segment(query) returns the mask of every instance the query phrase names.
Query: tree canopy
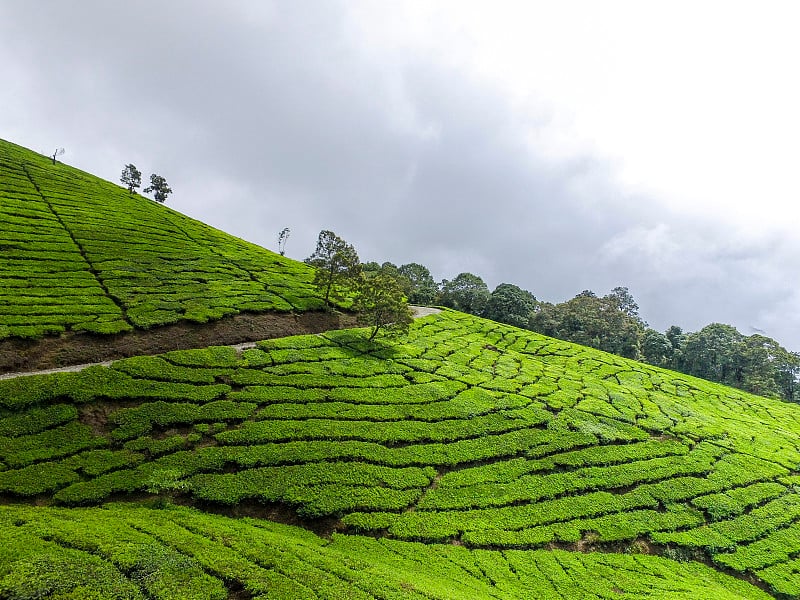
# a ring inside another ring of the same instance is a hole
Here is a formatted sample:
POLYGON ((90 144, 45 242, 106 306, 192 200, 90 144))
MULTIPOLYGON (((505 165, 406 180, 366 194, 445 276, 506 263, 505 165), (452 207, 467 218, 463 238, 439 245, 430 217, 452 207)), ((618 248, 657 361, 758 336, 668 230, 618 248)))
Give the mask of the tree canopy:
POLYGON ((496 287, 490 296, 484 309, 483 316, 496 321, 523 328, 527 328, 531 317, 537 305, 536 299, 532 293, 513 284, 503 283, 496 287))
POLYGON ((144 193, 153 193, 155 202, 164 203, 166 200, 168 195, 172 193, 173 190, 169 187, 165 178, 156 174, 151 174, 150 179, 150 185, 144 189, 144 193))
POLYGON ((359 320, 364 324, 372 328, 369 340, 373 340, 380 330, 395 332, 407 332, 413 318, 404 294, 403 286, 399 280, 396 268, 392 266, 383 266, 376 271, 372 272, 370 277, 363 277, 359 284, 353 307, 359 314, 359 320))
POLYGON ((756 394, 781 397, 788 400, 798 401, 797 378, 800 373, 800 356, 785 349, 774 340, 759 334, 745 336, 730 325, 714 323, 686 336, 679 357, 672 366, 682 372, 743 389, 756 394))
POLYGON ((544 334, 574 342, 630 358, 639 358, 640 350, 640 340, 644 330, 644 326, 640 319, 623 309, 619 298, 615 295, 611 294, 601 298, 590 292, 585 291, 565 303, 558 304, 542 303, 530 319, 530 329, 544 334))
POLYGON ((127 164, 122 172, 120 180, 122 184, 126 187, 131 194, 135 193, 137 188, 141 187, 142 176, 141 171, 139 171, 134 164, 127 164))
POLYGON ((400 275, 406 278, 408 282, 409 291, 408 298, 412 304, 429 305, 435 302, 439 291, 438 287, 428 268, 418 263, 407 263, 398 268, 400 275))
POLYGON ((361 264, 355 248, 331 231, 323 230, 319 234, 315 252, 304 261, 316 269, 314 283, 327 306, 331 306, 333 301, 343 301, 356 285, 361 274, 361 264))
POLYGON ((440 303, 444 306, 475 315, 481 315, 490 297, 490 293, 483 279, 471 273, 465 272, 459 274, 452 281, 444 280, 441 286, 440 303))

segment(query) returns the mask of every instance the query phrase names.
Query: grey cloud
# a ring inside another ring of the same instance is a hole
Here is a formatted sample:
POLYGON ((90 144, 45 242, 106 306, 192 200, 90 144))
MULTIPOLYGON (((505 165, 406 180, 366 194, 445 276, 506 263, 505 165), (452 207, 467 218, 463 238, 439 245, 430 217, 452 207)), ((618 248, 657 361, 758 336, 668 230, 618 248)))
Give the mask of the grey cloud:
MULTIPOLYGON (((0 102, 17 121, 0 121, 1 130, 19 132, 21 145, 66 145, 66 161, 115 181, 126 161, 165 175, 176 192, 169 203, 184 213, 271 248, 281 227, 293 228, 287 253, 300 259, 310 253, 319 229, 332 229, 356 245, 364 259, 426 263, 439 279, 466 270, 481 274, 491 286, 506 281, 528 288, 541 298, 561 301, 588 287, 602 294, 615 285, 628 285, 654 325, 682 324, 692 328, 713 320, 763 328, 778 338, 779 311, 788 309, 785 285, 773 292, 748 290, 747 277, 771 284, 788 266, 782 262, 768 282, 758 268, 774 258, 775 250, 716 243, 710 252, 706 233, 696 225, 667 221, 650 199, 624 196, 613 183, 610 167, 589 155, 555 165, 525 145, 532 128, 549 126, 520 113, 496 91, 422 54, 371 56, 355 38, 345 3, 280 3, 144 2, 135 4, 95 0, 71 3, 44 1, 0 4, 0 64, 27 75, 15 91, 0 90, 0 102)), ((800 323, 795 322, 779 337, 800 347, 800 323)))
POLYGON ((795 242, 773 238, 749 240, 742 236, 734 237, 727 229, 715 227, 713 222, 686 222, 676 219, 671 224, 660 223, 650 228, 636 227, 608 241, 598 258, 599 268, 607 270, 616 269, 625 274, 635 296, 649 317, 652 326, 662 330, 672 324, 678 324, 689 330, 695 330, 711 322, 733 323, 744 333, 762 331, 793 348, 800 346, 800 295, 796 288, 798 269, 796 261, 800 249, 795 242))

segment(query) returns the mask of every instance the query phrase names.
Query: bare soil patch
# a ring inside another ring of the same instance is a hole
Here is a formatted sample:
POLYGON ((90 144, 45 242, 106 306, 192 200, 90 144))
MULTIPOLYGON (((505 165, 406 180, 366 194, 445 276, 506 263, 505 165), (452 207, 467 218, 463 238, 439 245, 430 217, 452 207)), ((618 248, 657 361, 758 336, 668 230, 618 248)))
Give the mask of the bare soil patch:
POLYGON ((199 348, 215 345, 238 345, 265 339, 321 332, 358 326, 355 315, 336 312, 315 311, 302 313, 244 313, 203 324, 183 322, 151 329, 112 335, 102 335, 69 332, 57 337, 49 337, 33 340, 9 339, 0 341, 0 373, 7 373, 48 369, 106 361, 146 354, 155 354, 173 350, 199 348))

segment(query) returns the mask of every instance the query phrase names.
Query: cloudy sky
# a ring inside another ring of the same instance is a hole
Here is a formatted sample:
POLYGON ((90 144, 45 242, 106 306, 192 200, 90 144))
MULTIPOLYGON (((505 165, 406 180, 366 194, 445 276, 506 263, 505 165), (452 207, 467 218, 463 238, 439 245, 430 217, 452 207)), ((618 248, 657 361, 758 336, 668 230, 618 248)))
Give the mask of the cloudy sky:
POLYGON ((0 5, 0 137, 45 153, 64 146, 63 161, 116 182, 125 163, 165 176, 175 191, 168 201, 173 208, 273 250, 282 227, 292 228, 286 254, 301 260, 312 252, 318 231, 330 228, 355 245, 363 260, 425 263, 438 280, 471 270, 493 287, 502 282, 517 283, 545 301, 563 301, 588 288, 602 295, 617 285, 629 286, 650 325, 662 331, 673 323, 693 331, 711 322, 729 322, 748 335, 759 330, 800 351, 800 146, 799 9, 794 2, 558 2, 242 1, 4 0, 0 5))

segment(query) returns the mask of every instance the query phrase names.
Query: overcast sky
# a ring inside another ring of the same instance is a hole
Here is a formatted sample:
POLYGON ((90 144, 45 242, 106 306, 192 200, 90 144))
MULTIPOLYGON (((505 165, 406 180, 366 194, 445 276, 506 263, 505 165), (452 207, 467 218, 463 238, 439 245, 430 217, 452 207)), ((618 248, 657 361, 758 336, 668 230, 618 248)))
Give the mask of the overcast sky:
POLYGON ((312 253, 318 231, 329 228, 355 245, 363 260, 425 263, 438 280, 473 271, 493 287, 502 282, 516 283, 546 301, 563 301, 588 288, 603 295, 616 285, 629 286, 649 324, 662 331, 673 323, 692 331, 712 322, 732 323, 745 334, 761 331, 800 351, 800 79, 797 73, 800 39, 795 33, 800 11, 795 2, 490 2, 232 1, 2 0, 0 8, 0 137, 44 153, 64 146, 63 161, 116 182, 125 163, 165 176, 174 190, 168 205, 231 233, 275 250, 280 229, 292 229, 286 254, 300 260, 312 253))

